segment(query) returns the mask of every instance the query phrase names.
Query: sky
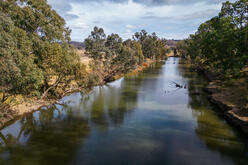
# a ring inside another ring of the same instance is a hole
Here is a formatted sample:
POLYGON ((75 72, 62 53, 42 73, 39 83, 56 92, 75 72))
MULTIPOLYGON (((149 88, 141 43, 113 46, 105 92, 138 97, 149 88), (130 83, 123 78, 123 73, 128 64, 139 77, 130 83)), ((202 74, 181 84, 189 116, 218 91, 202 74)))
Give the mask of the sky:
POLYGON ((155 32, 159 37, 169 39, 182 39, 186 38, 191 34, 195 33, 200 24, 217 15, 221 9, 222 3, 226 0, 48 0, 48 2, 52 7, 55 10, 65 19, 67 25, 72 31, 71 37, 72 41, 84 41, 84 39, 88 37, 94 26, 96 26, 104 28, 106 34, 116 33, 125 39, 131 38, 134 33, 143 29, 144 29, 150 33, 155 32))

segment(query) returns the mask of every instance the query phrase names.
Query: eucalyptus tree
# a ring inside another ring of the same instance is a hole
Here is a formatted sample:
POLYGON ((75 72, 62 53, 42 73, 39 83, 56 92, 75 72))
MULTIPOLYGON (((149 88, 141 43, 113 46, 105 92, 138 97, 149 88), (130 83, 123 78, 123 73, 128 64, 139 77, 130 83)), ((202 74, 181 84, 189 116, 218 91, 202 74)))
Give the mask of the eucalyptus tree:
MULTIPOLYGON (((55 10, 52 9, 50 5, 48 5, 46 0, 39 1, 35 0, 7 0, 3 1, 0 1, 0 12, 5 14, 5 19, 12 23, 12 28, 14 32, 6 31, 7 35, 13 38, 13 42, 5 39, 1 44, 7 45, 3 43, 7 42, 13 46, 5 47, 5 51, 11 54, 13 47, 16 47, 17 51, 15 50, 14 54, 9 61, 15 61, 11 63, 16 66, 11 68, 18 68, 14 75, 22 77, 21 81, 15 81, 11 88, 18 89, 16 93, 32 94, 39 95, 43 92, 42 99, 53 89, 52 93, 56 93, 56 89, 59 85, 69 81, 77 77, 74 72, 80 70, 76 67, 80 67, 79 63, 79 59, 68 44, 70 40, 70 30, 65 25, 64 19, 57 14, 55 10), (18 65, 15 63, 22 61, 22 65, 18 65)), ((3 28, 7 22, 2 22, 1 27, 3 28)), ((1 30, 1 34, 5 32, 1 30)), ((3 64, 7 66, 7 63, 3 64)))
POLYGON ((155 32, 150 35, 145 30, 141 30, 141 32, 137 32, 133 35, 133 39, 137 42, 141 44, 142 48, 142 51, 145 58, 156 59, 158 60, 161 59, 166 56, 166 53, 167 51, 165 47, 166 45, 166 41, 165 39, 161 39, 158 37, 157 36, 155 32))
POLYGON ((0 12, 0 88, 3 93, 2 102, 5 102, 7 98, 6 96, 10 94, 23 93, 27 94, 33 91, 38 90, 42 83, 43 78, 41 69, 38 68, 34 61, 35 58, 32 52, 32 43, 29 39, 27 33, 23 30, 17 27, 15 27, 13 21, 9 17, 4 14, 0 12))
POLYGON ((132 45, 132 49, 136 50, 135 51, 135 56, 138 57, 138 64, 141 65, 142 65, 144 61, 144 57, 142 49, 142 45, 139 43, 135 41, 133 41, 132 45))
POLYGON ((135 40, 127 39, 129 40, 124 41, 123 44, 124 46, 132 49, 134 53, 133 55, 134 55, 137 61, 136 60, 137 64, 138 65, 142 65, 144 61, 144 57, 142 49, 142 45, 138 42, 135 40))
POLYGON ((103 29, 102 28, 94 27, 93 31, 91 33, 85 41, 86 47, 86 53, 89 57, 93 58, 93 62, 94 72, 95 70, 104 81, 111 81, 114 76, 121 74, 126 73, 131 69, 132 69, 136 66, 138 59, 135 55, 135 51, 130 47, 124 45, 121 37, 117 34, 113 34, 106 36, 103 29))
POLYGON ((248 65, 248 28, 247 24, 248 20, 248 0, 240 0, 233 3, 228 1, 223 4, 221 11, 218 16, 211 19, 200 25, 197 32, 188 39, 178 48, 182 52, 186 52, 191 59, 193 63, 210 70, 220 75, 223 78, 238 77, 243 76, 242 69, 248 65))

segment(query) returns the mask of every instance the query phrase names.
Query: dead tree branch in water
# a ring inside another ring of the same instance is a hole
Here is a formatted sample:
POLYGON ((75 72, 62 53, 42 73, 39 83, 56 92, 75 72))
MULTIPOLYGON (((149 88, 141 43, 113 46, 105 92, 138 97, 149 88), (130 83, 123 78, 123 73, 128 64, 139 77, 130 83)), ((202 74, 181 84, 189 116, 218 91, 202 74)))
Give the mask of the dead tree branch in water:
POLYGON ((184 88, 185 90, 187 87, 187 85, 186 84, 182 85, 176 82, 173 81, 169 84, 174 86, 177 88, 175 90, 169 91, 165 91, 165 93, 168 93, 175 92, 179 90, 184 88))
POLYGON ((181 85, 173 81, 172 82, 175 86, 175 87, 179 88, 183 88, 183 85, 181 85))

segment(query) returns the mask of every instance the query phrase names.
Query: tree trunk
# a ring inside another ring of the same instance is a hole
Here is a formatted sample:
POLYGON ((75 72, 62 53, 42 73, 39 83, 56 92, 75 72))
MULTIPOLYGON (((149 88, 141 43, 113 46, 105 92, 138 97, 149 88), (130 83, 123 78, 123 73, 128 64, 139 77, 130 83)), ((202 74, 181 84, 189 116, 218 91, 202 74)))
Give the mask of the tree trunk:
POLYGON ((45 98, 50 90, 53 88, 57 87, 58 83, 59 84, 62 77, 59 77, 57 81, 51 86, 44 91, 40 99, 41 100, 45 98))
POLYGON ((118 69, 114 69, 116 70, 112 70, 112 72, 110 72, 105 78, 104 76, 104 81, 107 82, 109 82, 112 77, 120 70, 118 69))
POLYGON ((7 95, 5 90, 3 88, 3 94, 1 102, 4 103, 7 99, 7 95))
POLYGON ((5 90, 3 88, 3 90, 2 103, 4 103, 5 97, 5 90))

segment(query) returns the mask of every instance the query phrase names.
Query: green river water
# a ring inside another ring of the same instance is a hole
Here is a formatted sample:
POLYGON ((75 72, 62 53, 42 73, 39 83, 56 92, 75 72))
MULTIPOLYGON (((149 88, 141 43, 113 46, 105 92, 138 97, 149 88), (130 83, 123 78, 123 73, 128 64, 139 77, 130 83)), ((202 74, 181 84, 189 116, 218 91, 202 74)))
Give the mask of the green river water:
POLYGON ((100 87, 96 87, 88 93, 75 93, 60 100, 60 104, 53 105, 47 108, 43 108, 33 113, 27 114, 11 123, 0 131, 0 165, 7 165, 120 165, 230 165, 248 165, 248 144, 246 138, 232 127, 218 114, 216 110, 209 102, 206 95, 202 90, 208 82, 192 71, 178 58, 171 57, 167 61, 155 64, 142 73, 131 75, 116 81, 100 87), (186 88, 176 88, 173 82, 181 84, 186 88))

